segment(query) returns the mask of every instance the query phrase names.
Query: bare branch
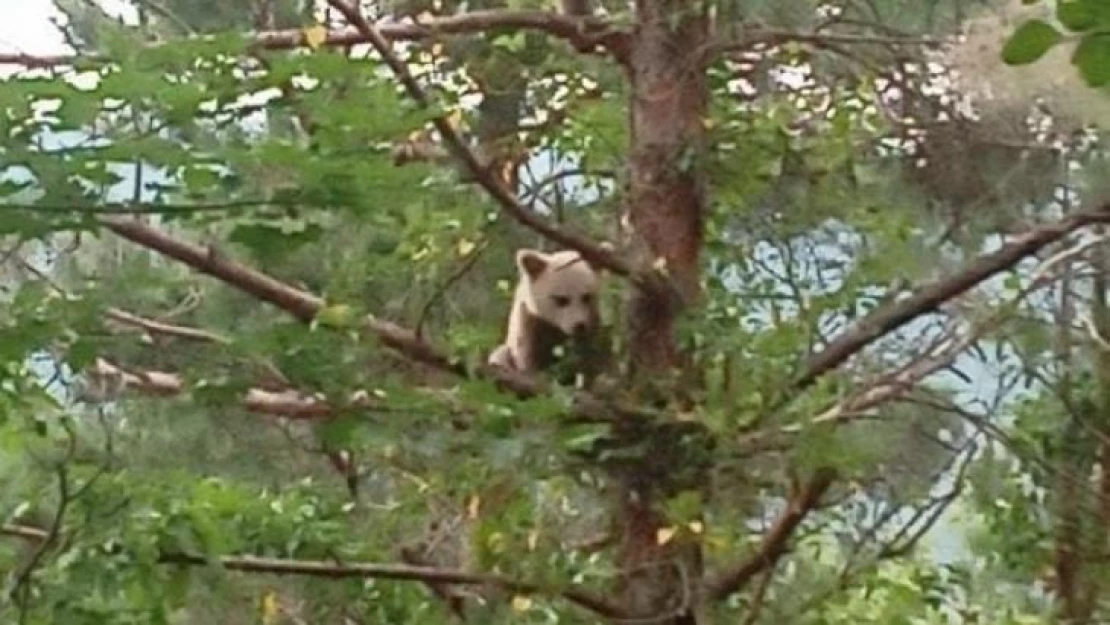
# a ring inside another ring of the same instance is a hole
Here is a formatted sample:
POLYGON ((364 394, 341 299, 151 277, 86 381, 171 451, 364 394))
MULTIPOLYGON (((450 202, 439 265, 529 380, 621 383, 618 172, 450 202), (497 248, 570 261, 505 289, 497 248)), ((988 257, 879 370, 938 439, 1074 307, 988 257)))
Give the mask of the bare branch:
POLYGON ((874 341, 920 316, 934 311, 942 304, 962 294, 980 283, 1018 263, 1024 258, 1078 229, 1088 225, 1110 221, 1110 206, 1102 206, 1098 210, 1073 215, 1055 222, 1035 227, 993 253, 983 255, 962 270, 953 275, 931 281, 921 286, 910 296, 874 311, 856 323, 809 360, 802 374, 794 383, 795 388, 802 389, 812 384, 822 375, 836 368, 874 341))
POLYGON ((12 524, 2 524, 0 527, 0 535, 9 536, 35 542, 43 541, 47 539, 49 535, 48 531, 37 527, 12 524))
POLYGON ((787 549, 789 541, 796 529, 819 503, 821 498, 834 482, 836 477, 836 471, 830 468, 823 468, 817 470, 804 487, 791 498, 785 511, 763 538, 761 545, 755 554, 746 560, 712 578, 707 584, 706 595, 715 600, 720 601, 743 589, 747 583, 759 573, 775 565, 787 549))
POLYGON ((883 377, 880 382, 855 394, 810 420, 812 424, 845 422, 878 406, 898 398, 913 390, 923 379, 948 366, 966 349, 980 338, 985 327, 967 331, 961 338, 946 338, 922 357, 883 377))
MULTIPOLYGON (((112 363, 103 358, 98 358, 85 374, 94 389, 110 390, 108 392, 88 391, 84 399, 103 400, 112 399, 129 389, 147 396, 171 397, 183 394, 187 389, 186 383, 178 374, 161 371, 127 369, 112 363)), ((335 415, 338 407, 327 402, 323 397, 311 396, 293 389, 285 389, 277 391, 258 388, 248 389, 242 400, 244 408, 252 413, 295 419, 319 419, 335 415)), ((367 405, 368 395, 364 392, 356 392, 351 395, 347 405, 351 407, 367 405)))
POLYGON ((117 308, 111 308, 104 313, 107 318, 120 324, 138 328, 151 335, 158 335, 206 343, 227 344, 231 341, 221 335, 197 328, 167 323, 139 316, 117 308))

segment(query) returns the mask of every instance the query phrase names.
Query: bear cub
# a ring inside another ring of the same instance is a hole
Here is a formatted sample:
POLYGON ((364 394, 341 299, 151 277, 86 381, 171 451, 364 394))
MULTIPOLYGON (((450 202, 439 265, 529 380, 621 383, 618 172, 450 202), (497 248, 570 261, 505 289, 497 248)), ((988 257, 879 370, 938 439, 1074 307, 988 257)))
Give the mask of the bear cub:
POLYGON ((584 260, 577 251, 569 250, 546 253, 531 249, 521 249, 515 253, 519 276, 508 321, 505 341, 492 352, 488 360, 489 364, 531 374, 552 369, 561 384, 574 383, 579 374, 592 381, 607 360, 601 328, 598 299, 603 271, 584 260))

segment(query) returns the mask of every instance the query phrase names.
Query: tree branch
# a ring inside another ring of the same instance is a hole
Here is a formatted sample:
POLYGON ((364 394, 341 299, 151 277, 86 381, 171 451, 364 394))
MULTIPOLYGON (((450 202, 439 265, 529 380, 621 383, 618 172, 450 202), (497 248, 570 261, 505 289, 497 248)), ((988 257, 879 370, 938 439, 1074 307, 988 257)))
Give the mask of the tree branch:
MULTIPOLYGON (((448 120, 444 113, 433 117, 432 122, 455 157, 459 159, 477 181, 511 218, 554 242, 577 251, 589 262, 636 281, 640 286, 655 290, 662 288, 659 273, 652 271, 640 272, 610 250, 587 237, 563 230, 525 207, 497 175, 484 166, 448 120)), ((378 29, 367 21, 357 6, 353 6, 344 0, 328 0, 328 4, 340 12, 373 47, 392 71, 410 96, 421 107, 428 110, 432 105, 432 101, 403 62, 392 51, 389 44, 378 29)))
MULTIPOLYGON (((430 583, 495 586, 514 593, 547 595, 559 597, 606 618, 621 618, 625 616, 624 610, 574 585, 559 589, 553 589, 540 583, 517 581, 501 575, 478 573, 424 566, 381 563, 362 563, 342 564, 326 561, 281 559, 252 556, 222 556, 212 559, 198 555, 182 553, 161 553, 158 558, 158 563, 191 566, 208 566, 214 562, 228 571, 282 575, 294 575, 333 579, 367 578, 430 583)), ((6 524, 0 527, 0 534, 36 541, 45 539, 48 535, 45 531, 35 527, 6 524)))
POLYGON ((146 333, 152 335, 166 336, 181 339, 206 343, 229 344, 230 340, 218 334, 197 328, 166 323, 136 315, 117 308, 111 308, 104 313, 107 318, 120 324, 137 328, 142 330, 146 333))
MULTIPOLYGON (((178 374, 161 371, 145 370, 137 371, 116 365, 103 358, 97 358, 93 365, 85 373, 89 387, 81 399, 96 401, 106 401, 116 398, 128 388, 147 396, 170 397, 180 395, 186 391, 186 383, 178 374)), ((244 408, 252 413, 295 419, 317 419, 330 417, 336 414, 338 407, 327 402, 324 398, 311 396, 293 389, 271 390, 251 387, 242 398, 244 408)), ((363 392, 355 392, 349 400, 347 406, 365 406, 369 397, 363 392)))
POLYGON ((722 572, 708 582, 706 595, 714 600, 720 601, 741 590, 756 575, 775 564, 787 550, 788 543, 795 530, 816 506, 835 480, 836 474, 834 470, 829 468, 822 468, 817 470, 806 485, 791 498, 784 513, 764 537, 758 551, 749 558, 732 568, 722 572))
MULTIPOLYGON (((323 302, 319 297, 292 287, 258 271, 235 262, 210 249, 176 239, 159 230, 139 221, 125 218, 102 218, 101 223, 119 236, 181 262, 291 314, 303 322, 311 322, 323 307, 323 302)), ((472 374, 459 362, 416 337, 413 331, 393 323, 368 315, 364 322, 366 329, 375 335, 382 344, 421 364, 464 378, 475 375, 492 381, 521 397, 532 397, 548 391, 546 381, 513 371, 488 365, 480 365, 472 374)), ((658 416, 652 411, 621 403, 612 403, 585 392, 576 392, 571 413, 589 421, 603 421, 613 414, 642 418, 658 416)))
MULTIPOLYGON (((620 42, 624 34, 607 21, 594 17, 576 18, 545 11, 511 10, 482 10, 429 19, 419 23, 400 23, 382 24, 378 28, 383 38, 392 41, 415 41, 434 40, 446 35, 475 34, 497 29, 538 31, 569 42, 579 51, 593 51, 599 46, 614 51, 620 51, 620 42)), ((72 65, 77 59, 95 62, 101 58, 94 56, 57 55, 41 56, 19 53, 0 54, 0 65, 9 64, 19 65, 29 69, 46 69, 72 65)), ((251 37, 250 47, 271 50, 293 49, 307 46, 304 29, 287 29, 255 33, 251 37)), ((358 29, 329 30, 322 45, 333 47, 343 47, 369 43, 367 36, 358 29)), ((173 45, 169 42, 156 45, 173 45)))
MULTIPOLYGON (((370 43, 396 75, 412 98, 423 108, 431 107, 431 101, 406 66, 391 50, 387 41, 426 39, 438 34, 476 32, 491 28, 533 28, 559 36, 583 45, 619 36, 608 23, 592 18, 571 18, 548 12, 528 11, 479 11, 433 20, 420 24, 386 24, 379 27, 370 24, 356 8, 341 0, 329 0, 329 4, 338 10, 356 28, 329 32, 326 44, 342 46, 370 43)), ((636 270, 631 264, 608 248, 587 237, 560 228, 527 208, 494 172, 484 166, 442 114, 432 120, 451 152, 510 217, 559 245, 578 251, 589 262, 634 280, 642 287, 661 292, 671 292, 666 279, 658 272, 650 269, 636 270)), ((256 34, 252 45, 270 49, 283 49, 305 45, 305 31, 299 29, 256 34)), ((73 63, 78 57, 34 57, 23 54, 0 55, 0 64, 13 63, 39 68, 73 63)))
POLYGON ((46 530, 36 527, 13 524, 2 524, 0 527, 0 535, 15 537, 25 540, 36 542, 44 541, 48 538, 49 534, 46 530))
POLYGON ((804 32, 776 29, 754 28, 745 31, 738 39, 719 39, 711 44, 708 51, 709 58, 713 58, 722 53, 749 50, 758 45, 772 46, 790 42, 806 43, 819 47, 839 45, 921 46, 943 46, 944 40, 924 37, 868 35, 864 34, 847 34, 804 32))
MULTIPOLYGON (((258 271, 225 258, 215 250, 179 240, 140 221, 123 218, 103 218, 100 223, 122 237, 181 262, 290 313, 303 322, 311 322, 324 306, 323 300, 315 295, 295 288, 258 271)), ((417 339, 411 331, 386 321, 368 317, 365 323, 384 345, 397 350, 417 361, 438 369, 465 375, 465 371, 461 365, 417 339)), ((506 379, 507 384, 517 383, 511 388, 522 392, 535 391, 535 385, 516 380, 506 379)))
POLYGON ((811 358, 794 384, 795 389, 803 389, 814 383, 819 377, 836 368, 876 340, 920 316, 934 311, 942 304, 960 295, 993 276, 1011 267, 1042 248, 1087 225, 1110 222, 1110 204, 1093 211, 1078 213, 1058 221, 1033 228, 995 252, 983 255, 955 274, 923 284, 910 296, 874 311, 853 325, 811 358))
MULTIPOLYGON (((600 46, 615 51, 620 49, 619 43, 624 34, 608 21, 594 17, 571 17, 548 11, 520 10, 475 10, 454 15, 424 19, 419 23, 395 23, 378 25, 377 29, 383 39, 390 41, 417 41, 438 39, 444 35, 474 34, 495 30, 528 30, 541 32, 569 42, 579 51, 592 51, 600 46)), ((254 36, 254 45, 267 49, 289 49, 306 45, 303 30, 296 29, 261 33, 254 36)), ((372 43, 371 38, 353 22, 355 28, 329 32, 323 45, 331 46, 347 46, 372 43)))
MULTIPOLYGON (((517 581, 501 575, 477 573, 431 567, 397 564, 373 563, 340 564, 324 561, 288 560, 250 556, 224 556, 217 559, 218 564, 228 570, 241 572, 307 576, 331 579, 369 578, 430 583, 476 585, 491 585, 516 593, 560 596, 573 603, 607 618, 620 618, 624 616, 623 610, 605 600, 577 587, 569 587, 562 590, 551 590, 538 583, 517 581)), ((196 566, 209 566, 209 560, 201 556, 186 554, 163 554, 158 560, 163 563, 196 566)))

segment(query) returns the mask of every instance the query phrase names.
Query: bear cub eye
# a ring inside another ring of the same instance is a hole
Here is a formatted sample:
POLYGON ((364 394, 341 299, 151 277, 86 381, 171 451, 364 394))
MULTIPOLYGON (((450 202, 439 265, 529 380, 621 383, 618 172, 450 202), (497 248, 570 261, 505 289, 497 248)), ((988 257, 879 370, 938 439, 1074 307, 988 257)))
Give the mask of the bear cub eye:
POLYGON ((593 300, 593 294, 587 293, 583 295, 582 294, 581 299, 582 303, 586 305, 590 305, 593 300))
POLYGON ((554 303, 556 307, 560 308, 564 308, 570 304, 570 298, 563 296, 553 296, 552 298, 554 303))

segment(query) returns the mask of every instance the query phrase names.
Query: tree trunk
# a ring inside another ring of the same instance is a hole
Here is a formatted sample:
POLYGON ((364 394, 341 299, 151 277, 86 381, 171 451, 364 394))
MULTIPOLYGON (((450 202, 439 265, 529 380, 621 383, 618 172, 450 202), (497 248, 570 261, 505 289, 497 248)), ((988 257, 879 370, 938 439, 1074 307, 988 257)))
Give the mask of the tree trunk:
MULTIPOLYGON (((643 398, 662 403, 675 398, 674 374, 685 368, 674 335, 676 316, 698 298, 705 200, 703 175, 700 166, 708 92, 701 54, 708 39, 708 21, 700 4, 671 0, 637 0, 636 24, 625 59, 633 96, 630 105, 631 142, 629 187, 622 220, 632 253, 652 263, 663 263, 681 298, 672 298, 638 289, 631 293, 626 313, 631 379, 643 398)), ((625 608, 638 617, 651 618, 657 623, 695 623, 702 568, 699 548, 679 531, 672 540, 661 541, 659 530, 667 525, 659 503, 683 490, 704 488, 707 478, 703 471, 689 471, 673 429, 664 424, 661 428, 632 426, 617 434, 623 443, 648 443, 642 456, 618 475, 618 523, 621 534, 619 556, 622 573, 621 595, 625 608)))

